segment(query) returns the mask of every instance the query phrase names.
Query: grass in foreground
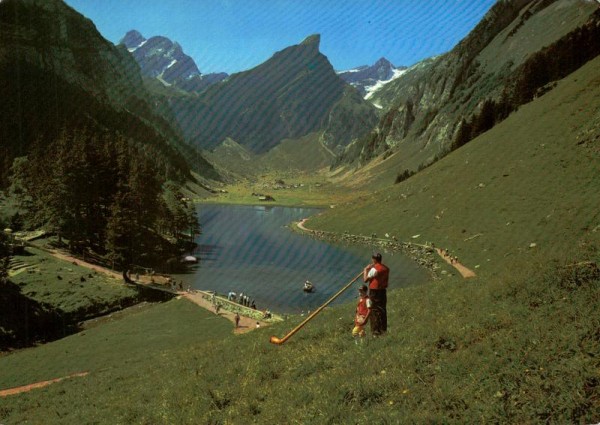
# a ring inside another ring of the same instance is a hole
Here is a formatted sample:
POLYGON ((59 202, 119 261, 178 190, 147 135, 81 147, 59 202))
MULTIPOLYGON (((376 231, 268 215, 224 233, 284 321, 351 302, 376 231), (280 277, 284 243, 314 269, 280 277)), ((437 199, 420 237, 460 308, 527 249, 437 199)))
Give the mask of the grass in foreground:
POLYGON ((390 335, 355 346, 350 335, 354 304, 328 309, 281 347, 268 344, 269 335, 283 336, 294 324, 294 320, 239 336, 231 336, 231 325, 183 300, 158 305, 105 326, 101 326, 48 345, 0 358, 2 388, 89 369, 88 377, 62 382, 40 390, 0 400, 0 422, 63 423, 303 423, 596 423, 600 418, 600 311, 600 272, 587 264, 600 262, 599 252, 586 251, 576 258, 564 258, 549 268, 541 261, 508 279, 491 279, 484 285, 472 280, 451 280, 391 292, 389 301, 390 335))
POLYGON ((173 361, 185 353, 193 358, 211 355, 211 346, 217 338, 230 334, 233 327, 229 322, 199 308, 190 302, 182 299, 131 310, 129 314, 114 321, 39 347, 25 350, 0 358, 0 388, 8 388, 68 375, 75 372, 90 371, 89 376, 76 380, 63 382, 49 387, 0 400, 0 421, 7 424, 26 420, 32 423, 139 423, 149 405, 159 403, 164 391, 163 381, 179 375, 179 371, 172 369, 173 361))

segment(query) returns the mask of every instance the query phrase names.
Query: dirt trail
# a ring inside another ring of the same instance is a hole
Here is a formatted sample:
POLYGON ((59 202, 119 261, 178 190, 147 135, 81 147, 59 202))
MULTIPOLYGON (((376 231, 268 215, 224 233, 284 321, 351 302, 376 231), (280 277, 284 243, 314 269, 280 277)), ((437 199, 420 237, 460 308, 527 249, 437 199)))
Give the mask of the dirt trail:
MULTIPOLYGON (((46 251, 56 258, 72 263, 85 268, 109 275, 110 276, 121 281, 124 279, 122 273, 112 270, 108 268, 87 262, 60 251, 54 250, 48 250, 46 251)), ((152 277, 157 284, 165 284, 168 278, 166 276, 156 275, 152 277)), ((150 284, 151 277, 149 275, 140 276, 140 280, 136 283, 145 284, 150 284)))
POLYGON ((302 230, 308 232, 313 232, 313 230, 309 229, 304 226, 304 223, 309 219, 305 218, 299 222, 297 223, 297 227, 302 230))
POLYGON ((47 386, 61 381, 67 379, 78 377, 83 377, 89 374, 89 372, 79 372, 63 377, 34 383, 26 385, 3 390, 0 390, 0 397, 4 397, 12 395, 30 391, 34 389, 46 387, 47 386))
POLYGON ((474 272, 458 262, 452 262, 451 257, 442 253, 442 249, 436 248, 436 251, 440 256, 442 258, 449 264, 450 264, 459 271, 460 274, 465 278, 476 277, 476 274, 474 272))
POLYGON ((76 263, 76 265, 96 271, 102 273, 106 274, 116 279, 122 280, 122 274, 101 266, 95 265, 61 252, 54 250, 46 251, 56 258, 72 263, 76 263))
MULTIPOLYGON (((106 274, 118 280, 123 280, 122 274, 101 266, 95 265, 81 260, 59 251, 48 251, 56 258, 73 263, 85 268, 106 274)), ((210 301, 203 298, 201 292, 195 291, 188 292, 184 291, 174 291, 166 287, 159 287, 153 286, 155 289, 178 294, 188 299, 204 309, 214 312, 214 309, 210 301)), ((240 315, 239 327, 234 329, 234 334, 241 334, 256 329, 257 322, 262 327, 270 325, 268 323, 240 315)), ((219 315, 235 323, 235 313, 224 310, 219 311, 219 315)), ((149 276, 142 276, 137 284, 150 285, 149 276)), ((166 283, 167 277, 163 276, 154 276, 155 283, 166 283)))

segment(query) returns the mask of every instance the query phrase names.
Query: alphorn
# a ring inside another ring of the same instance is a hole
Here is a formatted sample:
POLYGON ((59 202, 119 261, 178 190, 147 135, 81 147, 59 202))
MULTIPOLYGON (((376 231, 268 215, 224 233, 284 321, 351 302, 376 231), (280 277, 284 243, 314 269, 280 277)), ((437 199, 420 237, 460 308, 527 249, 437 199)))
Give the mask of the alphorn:
POLYGON ((322 305, 318 308, 311 314, 301 323, 297 326, 281 339, 275 336, 271 336, 270 342, 274 344, 280 345, 284 343, 291 337, 296 333, 318 314, 328 305, 333 301, 353 284, 357 280, 364 274, 361 272, 351 281, 347 284, 341 289, 322 305))

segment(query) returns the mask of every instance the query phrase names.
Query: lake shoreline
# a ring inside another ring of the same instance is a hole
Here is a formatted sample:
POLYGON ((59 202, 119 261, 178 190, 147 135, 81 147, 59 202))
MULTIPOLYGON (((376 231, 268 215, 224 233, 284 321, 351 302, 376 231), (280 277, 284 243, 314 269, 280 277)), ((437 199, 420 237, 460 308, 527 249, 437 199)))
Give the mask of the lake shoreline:
POLYGON ((433 247, 413 243, 352 234, 348 233, 341 234, 320 230, 309 229, 303 226, 304 222, 308 219, 304 219, 299 222, 294 222, 288 227, 291 231, 306 235, 328 243, 367 246, 383 252, 395 252, 400 253, 408 257, 428 271, 433 280, 439 280, 441 267, 437 260, 438 257, 433 247))

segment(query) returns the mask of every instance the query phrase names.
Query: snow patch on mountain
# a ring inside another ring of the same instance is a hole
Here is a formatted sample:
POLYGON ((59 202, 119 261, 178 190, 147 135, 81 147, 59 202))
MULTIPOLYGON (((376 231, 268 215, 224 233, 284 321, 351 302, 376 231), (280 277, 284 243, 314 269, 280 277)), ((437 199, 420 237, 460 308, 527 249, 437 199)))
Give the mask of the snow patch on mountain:
MULTIPOLYGON (((365 86, 366 94, 364 97, 367 100, 372 97, 375 92, 380 89, 387 84, 396 79, 402 75, 405 74, 408 69, 394 69, 392 77, 390 79, 381 81, 377 81, 377 83, 371 86, 365 86)), ((380 105, 374 104, 377 107, 382 108, 380 105)))
POLYGON ((349 84, 356 88, 365 99, 371 97, 373 92, 377 90, 387 83, 400 76, 407 67, 395 67, 391 62, 384 58, 380 58, 375 64, 369 66, 365 65, 345 71, 336 72, 340 77, 349 84))
POLYGON ((131 53, 135 51, 139 48, 143 46, 149 40, 143 40, 140 44, 134 47, 128 47, 127 50, 131 53))
POLYGON ((367 66, 362 66, 348 70, 340 71, 335 72, 339 75, 346 73, 355 73, 360 72, 369 67, 367 66))

